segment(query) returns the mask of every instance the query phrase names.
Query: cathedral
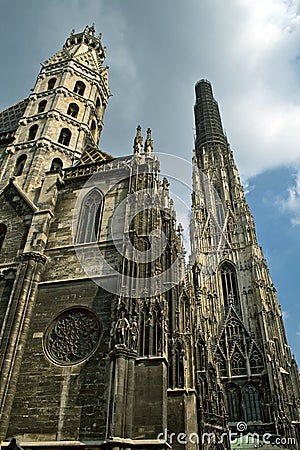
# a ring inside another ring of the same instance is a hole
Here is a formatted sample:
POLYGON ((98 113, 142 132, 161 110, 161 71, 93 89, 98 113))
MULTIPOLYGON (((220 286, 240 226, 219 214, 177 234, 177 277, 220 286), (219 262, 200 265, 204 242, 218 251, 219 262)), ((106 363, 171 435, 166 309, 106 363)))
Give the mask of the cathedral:
POLYGON ((159 450, 168 449, 205 450, 271 448, 300 449, 300 385, 298 368, 287 342, 280 305, 262 251, 257 241, 254 221, 246 200, 232 152, 223 129, 218 106, 209 81, 201 80, 196 84, 194 109, 196 132, 193 165, 190 223, 190 255, 186 255, 181 224, 177 224, 175 207, 169 191, 169 180, 160 176, 160 162, 154 148, 150 128, 144 133, 138 125, 129 156, 115 157, 102 151, 98 146, 103 126, 103 118, 111 94, 108 81, 108 68, 104 65, 106 49, 92 27, 87 26, 82 33, 72 31, 61 50, 44 62, 30 96, 0 113, 0 439, 2 449, 60 449, 159 450))

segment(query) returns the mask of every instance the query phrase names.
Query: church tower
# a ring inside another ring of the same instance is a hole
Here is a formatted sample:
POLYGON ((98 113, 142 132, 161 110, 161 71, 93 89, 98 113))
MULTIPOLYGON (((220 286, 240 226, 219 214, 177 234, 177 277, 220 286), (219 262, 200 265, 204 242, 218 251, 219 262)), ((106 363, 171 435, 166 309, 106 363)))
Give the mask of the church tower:
POLYGON ((28 195, 30 199, 34 201, 37 189, 41 186, 46 171, 70 166, 78 160, 87 145, 94 146, 98 144, 103 126, 103 118, 110 94, 108 83, 108 68, 103 66, 106 48, 101 45, 101 35, 95 36, 94 27, 87 26, 83 32, 75 34, 73 31, 61 50, 48 60, 43 63, 35 85, 29 97, 18 104, 1 113, 5 124, 5 118, 15 117, 16 129, 8 128, 8 132, 2 136, 2 142, 8 144, 2 156, 2 168, 0 188, 4 186, 11 177, 15 177, 15 181, 28 195))
POLYGON ((108 83, 108 68, 103 66, 106 51, 93 27, 86 27, 82 33, 72 32, 62 49, 44 64, 29 97, 0 113, 0 433, 1 447, 13 450, 72 449, 135 450, 230 450, 230 430, 252 431, 299 440, 299 371, 287 344, 280 308, 267 266, 257 242, 253 218, 247 205, 232 154, 223 130, 218 107, 209 82, 202 80, 196 86, 196 150, 194 158, 190 265, 186 267, 181 224, 177 224, 174 203, 169 193, 169 181, 160 177, 160 166, 149 127, 143 139, 141 126, 137 127, 132 150, 123 152, 128 156, 113 157, 98 149, 104 114, 110 94, 108 83))
MULTIPOLYGON (((19 440, 23 449, 61 448, 112 449, 167 449, 169 430, 178 436, 194 434, 194 439, 184 444, 186 449, 197 450, 198 407, 193 366, 194 355, 192 294, 186 271, 181 227, 177 225, 174 204, 169 196, 168 179, 161 180, 150 128, 143 139, 141 127, 137 126, 132 155, 116 158, 106 154, 97 147, 103 124, 103 116, 110 93, 107 80, 107 68, 102 67, 105 51, 93 27, 86 27, 82 33, 71 33, 62 50, 43 65, 32 93, 29 98, 0 113, 1 173, 0 208, 0 253, 0 431, 1 447, 18 448, 15 438, 19 440)), ((180 449, 182 444, 175 438, 173 447, 180 449)), ((227 428, 223 417, 219 431, 227 428)))
POLYGON ((200 356, 196 362, 199 388, 203 396, 209 395, 205 387, 206 369, 205 364, 212 362, 225 391, 225 400, 230 430, 264 433, 286 437, 296 437, 299 443, 299 378, 297 365, 287 344, 281 310, 262 250, 258 245, 253 218, 246 201, 233 156, 222 126, 218 105, 213 96, 211 84, 205 79, 196 84, 195 122, 196 126, 191 226, 191 259, 197 306, 197 326, 198 340, 201 345, 200 356))

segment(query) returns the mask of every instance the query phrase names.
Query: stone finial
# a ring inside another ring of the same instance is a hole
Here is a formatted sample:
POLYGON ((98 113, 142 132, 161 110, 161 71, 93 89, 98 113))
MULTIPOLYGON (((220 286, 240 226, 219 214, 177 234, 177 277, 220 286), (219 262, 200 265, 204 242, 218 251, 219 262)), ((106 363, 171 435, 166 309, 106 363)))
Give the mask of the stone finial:
POLYGON ((164 177, 162 183, 162 203, 164 208, 168 208, 169 206, 169 200, 170 202, 169 195, 169 183, 166 177, 164 177))
POLYGON ((146 153, 151 154, 153 151, 153 140, 151 138, 151 130, 152 129, 148 128, 147 133, 147 137, 145 142, 144 151, 146 153))
POLYGON ((141 133, 141 127, 139 124, 136 131, 136 135, 134 139, 134 144, 133 146, 134 150, 134 154, 140 154, 142 151, 143 143, 143 139, 141 133))
POLYGON ((181 237, 183 235, 183 231, 184 231, 183 227, 181 223, 180 222, 177 229, 178 237, 181 237))
POLYGON ((162 183, 163 192, 164 191, 168 191, 169 185, 169 183, 166 177, 164 177, 162 183))
POLYGON ((87 34, 94 35, 95 31, 94 22, 90 28, 88 25, 87 25, 84 30, 84 33, 87 34))
POLYGON ((91 27, 89 29, 90 34, 94 35, 95 31, 95 24, 93 23, 91 27))

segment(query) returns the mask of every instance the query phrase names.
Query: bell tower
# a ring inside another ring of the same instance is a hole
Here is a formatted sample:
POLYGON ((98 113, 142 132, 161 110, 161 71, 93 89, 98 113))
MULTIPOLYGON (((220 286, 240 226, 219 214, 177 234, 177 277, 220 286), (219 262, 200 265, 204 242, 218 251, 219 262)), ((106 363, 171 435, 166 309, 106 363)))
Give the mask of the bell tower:
POLYGON ((87 145, 97 147, 103 127, 103 118, 110 94, 108 83, 108 67, 103 67, 106 50, 101 43, 101 35, 95 36, 95 28, 87 26, 83 32, 75 34, 73 30, 63 47, 52 57, 43 63, 35 85, 27 101, 27 105, 15 131, 14 139, 7 148, 5 160, 2 165, 7 168, 0 184, 5 185, 10 177, 15 176, 20 187, 30 196, 34 199, 33 191, 40 186, 46 171, 62 168, 76 163, 87 145))
POLYGON ((248 430, 262 434, 268 432, 273 436, 296 437, 299 441, 299 383, 298 368, 289 348, 285 334, 282 313, 262 250, 258 244, 253 217, 247 204, 232 153, 223 129, 218 105, 213 96, 211 84, 206 80, 197 82, 195 112, 196 134, 195 146, 191 227, 191 237, 193 276, 197 302, 197 326, 202 358, 198 358, 199 389, 205 394, 205 364, 212 360, 216 365, 218 376, 223 385, 230 428, 235 432, 240 421, 244 423, 248 430))

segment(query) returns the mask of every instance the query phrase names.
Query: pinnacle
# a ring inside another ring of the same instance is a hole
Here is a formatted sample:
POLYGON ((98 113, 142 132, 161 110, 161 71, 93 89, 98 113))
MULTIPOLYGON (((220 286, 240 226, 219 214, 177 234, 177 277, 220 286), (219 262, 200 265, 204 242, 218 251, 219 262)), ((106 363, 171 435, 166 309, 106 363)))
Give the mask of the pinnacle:
POLYGON ((61 50, 57 52, 54 56, 44 63, 43 65, 48 65, 63 61, 71 58, 76 60, 82 64, 86 65, 93 70, 100 70, 106 54, 106 47, 103 47, 101 43, 101 33, 97 36, 95 36, 95 28, 93 23, 92 27, 87 25, 83 31, 78 33, 73 29, 70 34, 61 50))
MULTIPOLYGON (((140 153, 142 153, 143 141, 142 135, 141 133, 142 129, 140 125, 138 125, 136 131, 136 135, 134 139, 133 149, 135 154, 140 153)), ((151 130, 149 127, 147 130, 147 134, 144 146, 144 152, 150 154, 153 152, 153 141, 151 135, 151 130)))

